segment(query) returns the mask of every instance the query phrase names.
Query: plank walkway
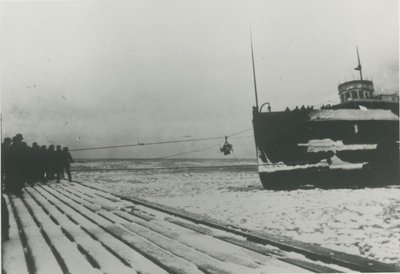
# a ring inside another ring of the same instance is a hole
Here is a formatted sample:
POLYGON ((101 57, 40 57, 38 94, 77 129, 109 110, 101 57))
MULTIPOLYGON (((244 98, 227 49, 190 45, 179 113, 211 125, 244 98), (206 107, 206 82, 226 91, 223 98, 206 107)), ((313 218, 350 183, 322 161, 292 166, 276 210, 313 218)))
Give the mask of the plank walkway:
MULTIPOLYGON (((10 215, 10 240, 2 245, 2 273, 88 273, 155 273, 257 273, 354 272, 347 264, 337 264, 318 258, 309 258, 300 252, 294 252, 272 244, 250 241, 250 237, 262 237, 266 235, 236 233, 222 223, 212 225, 195 215, 175 210, 142 200, 127 200, 84 184, 63 182, 25 187, 22 199, 11 195, 6 196, 10 215)), ((400 271, 393 265, 377 264, 381 267, 389 267, 384 269, 400 271)))

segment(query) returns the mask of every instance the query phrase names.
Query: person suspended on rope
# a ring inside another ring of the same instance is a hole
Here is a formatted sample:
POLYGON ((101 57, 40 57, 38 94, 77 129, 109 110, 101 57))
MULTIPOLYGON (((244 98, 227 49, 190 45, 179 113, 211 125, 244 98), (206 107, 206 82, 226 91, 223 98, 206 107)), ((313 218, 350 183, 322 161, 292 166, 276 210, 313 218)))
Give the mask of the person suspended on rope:
POLYGON ((233 149, 233 147, 229 142, 228 144, 227 138, 229 137, 225 136, 225 141, 224 145, 220 148, 221 153, 225 154, 223 155, 228 155, 232 153, 233 149))

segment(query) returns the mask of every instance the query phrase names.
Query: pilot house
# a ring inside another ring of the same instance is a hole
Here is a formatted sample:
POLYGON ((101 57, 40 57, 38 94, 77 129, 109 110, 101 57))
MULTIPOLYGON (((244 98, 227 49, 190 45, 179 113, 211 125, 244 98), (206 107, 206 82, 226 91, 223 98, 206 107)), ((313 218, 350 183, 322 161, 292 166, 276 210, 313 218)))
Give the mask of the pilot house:
POLYGON ((365 99, 372 99, 374 94, 374 89, 373 82, 368 80, 354 80, 347 82, 343 83, 338 86, 339 94, 341 103, 358 99, 364 100, 365 99))

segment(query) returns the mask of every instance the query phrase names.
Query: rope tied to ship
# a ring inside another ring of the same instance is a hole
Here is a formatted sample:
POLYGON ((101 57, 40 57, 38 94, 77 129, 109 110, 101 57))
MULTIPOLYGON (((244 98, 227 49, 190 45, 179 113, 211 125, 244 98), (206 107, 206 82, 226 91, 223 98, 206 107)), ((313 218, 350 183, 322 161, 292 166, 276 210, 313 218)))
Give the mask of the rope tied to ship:
POLYGON ((203 138, 186 139, 178 140, 163 141, 157 142, 146 142, 148 143, 139 142, 135 144, 126 144, 120 145, 104 146, 94 147, 82 148, 70 149, 70 151, 82 151, 93 150, 108 149, 115 148, 134 147, 139 146, 160 145, 177 143, 192 142, 206 141, 213 140, 218 140, 222 139, 226 137, 232 137, 248 131, 252 130, 252 128, 247 128, 249 129, 242 130, 226 136, 209 137, 203 138))

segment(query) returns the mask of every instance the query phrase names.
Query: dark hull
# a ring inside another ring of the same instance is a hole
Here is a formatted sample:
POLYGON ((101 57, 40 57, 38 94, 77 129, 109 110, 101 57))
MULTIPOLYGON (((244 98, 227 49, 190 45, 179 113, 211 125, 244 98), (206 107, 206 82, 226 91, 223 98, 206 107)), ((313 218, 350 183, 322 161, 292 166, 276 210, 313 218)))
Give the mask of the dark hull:
POLYGON ((354 109, 350 110, 307 110, 260 113, 256 109, 253 113, 253 126, 258 155, 259 173, 264 189, 288 189, 305 185, 325 188, 362 187, 373 187, 400 184, 399 167, 399 126, 398 113, 382 110, 363 111, 354 109), (273 166, 283 166, 283 169, 274 169, 273 166))
POLYGON ((260 172, 259 175, 264 189, 275 190, 287 190, 305 187, 306 188, 311 187, 327 189, 342 188, 380 187, 391 185, 398 185, 400 182, 400 178, 399 167, 385 167, 383 168, 368 168, 349 170, 341 169, 301 169, 286 171, 270 172, 260 172))

